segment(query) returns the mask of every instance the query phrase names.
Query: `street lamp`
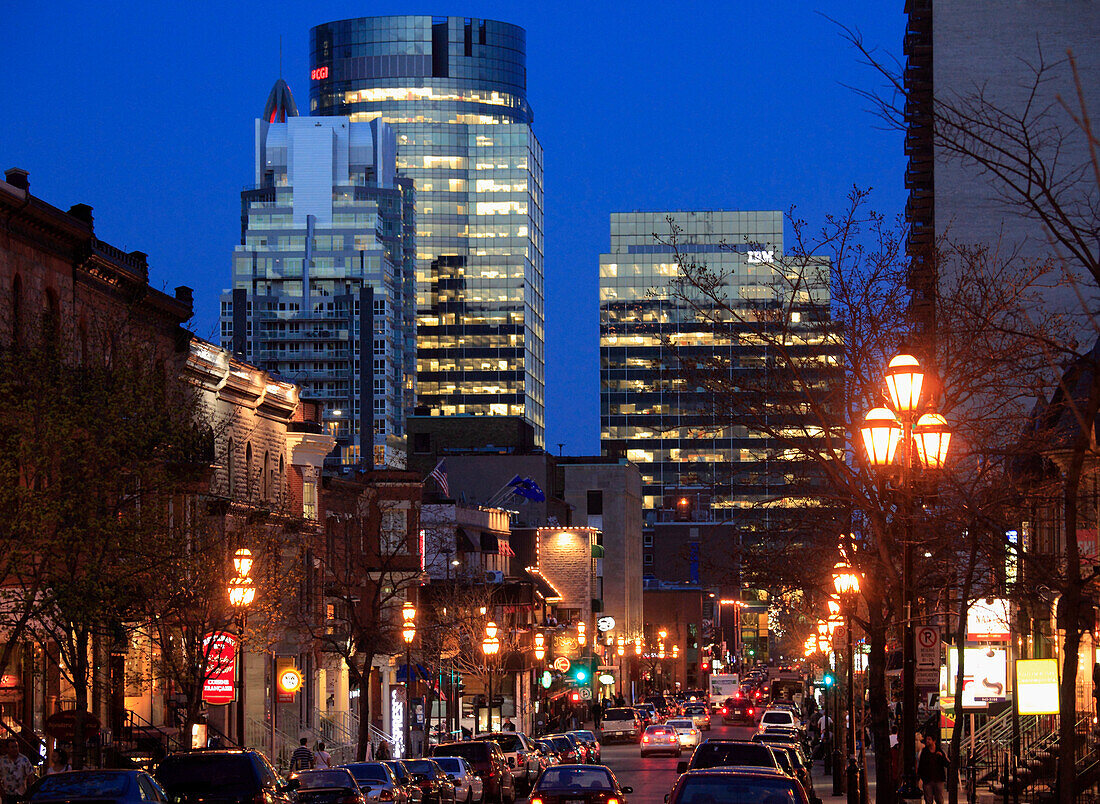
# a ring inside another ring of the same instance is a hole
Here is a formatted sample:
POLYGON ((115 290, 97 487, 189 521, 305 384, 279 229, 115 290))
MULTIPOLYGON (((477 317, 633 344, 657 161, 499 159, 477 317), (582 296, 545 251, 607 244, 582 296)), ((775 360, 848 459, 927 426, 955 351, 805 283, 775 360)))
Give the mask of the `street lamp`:
POLYGON ((243 642, 246 625, 247 610, 254 600, 256 590, 250 575, 253 564, 253 558, 249 549, 241 548, 236 551, 232 560, 234 575, 228 585, 228 596, 231 606, 237 611, 239 628, 237 648, 237 661, 239 678, 237 696, 237 743, 242 749, 245 745, 245 657, 243 642))
POLYGON ((897 445, 902 445, 901 489, 904 496, 900 511, 904 526, 902 563, 903 627, 903 662, 902 723, 898 738, 902 743, 902 782, 898 792, 901 799, 920 798, 916 781, 915 727, 916 721, 915 654, 913 619, 913 561, 912 532, 914 450, 926 469, 941 469, 946 460, 950 434, 946 421, 939 414, 927 413, 918 417, 926 375, 915 356, 902 353, 891 360, 885 374, 892 409, 876 408, 868 413, 860 430, 868 459, 875 468, 884 470, 892 466, 897 445))
POLYGON ((622 696, 624 692, 624 659, 626 651, 626 639, 625 635, 619 635, 616 639, 616 654, 619 660, 619 695, 622 696))
POLYGON ((587 640, 586 623, 582 620, 577 623, 577 642, 580 647, 585 647, 587 640))
POLYGON ((402 636, 406 646, 406 704, 404 714, 404 758, 408 758, 411 752, 411 726, 410 711, 412 706, 413 676, 411 661, 411 646, 416 634, 416 627, 415 622, 416 610, 411 602, 407 601, 403 604, 401 612, 403 622, 402 631, 402 636))
POLYGON ((832 580, 843 607, 847 637, 847 707, 848 729, 846 749, 848 754, 847 771, 847 796, 848 804, 859 804, 861 797, 862 787, 859 781, 859 773, 855 753, 854 665, 854 638, 852 626, 852 611, 860 590, 860 576, 845 559, 834 565, 832 580))
POLYGON ((542 662, 545 656, 545 635, 541 632, 536 632, 534 636, 534 656, 537 661, 542 662))
POLYGON ((487 719, 488 731, 492 732, 492 708, 493 704, 492 691, 492 677, 491 658, 499 652, 500 643, 497 637, 498 627, 495 622, 491 621, 486 624, 485 631, 485 637, 482 643, 482 650, 485 657, 485 662, 487 678, 487 692, 488 714, 487 719))

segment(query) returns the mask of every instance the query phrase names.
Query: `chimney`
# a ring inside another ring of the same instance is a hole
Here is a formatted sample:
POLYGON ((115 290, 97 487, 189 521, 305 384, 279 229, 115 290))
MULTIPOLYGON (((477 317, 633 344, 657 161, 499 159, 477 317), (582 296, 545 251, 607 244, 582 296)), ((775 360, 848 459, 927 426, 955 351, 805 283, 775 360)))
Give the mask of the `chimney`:
POLYGON ((177 286, 175 289, 175 298, 180 301, 190 305, 193 303, 193 289, 188 286, 177 286))
POLYGON ((70 208, 69 213, 72 217, 92 227, 93 223, 92 207, 86 204, 76 204, 70 208))
POLYGON ((9 184, 25 191, 29 192, 29 186, 28 171, 16 167, 8 169, 5 173, 5 181, 9 184))

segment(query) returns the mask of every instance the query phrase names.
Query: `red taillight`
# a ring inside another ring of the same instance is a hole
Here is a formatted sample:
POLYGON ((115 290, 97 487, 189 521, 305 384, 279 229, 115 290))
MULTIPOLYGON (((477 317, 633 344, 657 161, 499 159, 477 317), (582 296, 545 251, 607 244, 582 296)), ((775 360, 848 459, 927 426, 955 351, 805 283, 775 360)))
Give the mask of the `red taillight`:
POLYGON ((649 742, 649 738, 648 736, 644 736, 643 738, 643 742, 649 742))
POLYGON ((750 717, 751 716, 754 714, 754 710, 751 707, 747 709, 747 713, 750 717))
POLYGON ((392 790, 384 789, 379 792, 378 801, 394 801, 394 794, 392 790))
POLYGON ((606 804, 619 804, 619 800, 617 798, 611 797, 607 799, 606 800, 606 804))
POLYGON ((266 797, 263 792, 259 792, 254 796, 252 800, 253 804, 266 804, 266 797))
POLYGON ((722 708, 721 712, 723 715, 727 714, 727 710, 726 708, 722 708))
POLYGON ((530 800, 530 804, 543 804, 543 802, 541 798, 540 798, 535 797, 530 800))

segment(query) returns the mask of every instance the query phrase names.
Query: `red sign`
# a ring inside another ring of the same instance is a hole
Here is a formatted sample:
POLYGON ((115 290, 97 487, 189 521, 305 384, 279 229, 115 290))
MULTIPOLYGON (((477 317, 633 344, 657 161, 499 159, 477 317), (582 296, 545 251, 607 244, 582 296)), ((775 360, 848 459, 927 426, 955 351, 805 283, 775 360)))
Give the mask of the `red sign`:
POLYGON ((222 705, 230 703, 235 699, 236 663, 237 638, 228 632, 215 632, 204 637, 203 646, 207 664, 202 694, 203 702, 214 705, 222 705))
MULTIPOLYGON (((61 741, 70 742, 74 739, 76 728, 76 710, 65 710, 56 713, 47 718, 44 725, 47 734, 61 741)), ((83 730, 87 738, 95 737, 99 732, 100 724, 97 718, 89 712, 83 712, 83 730)))
POLYGON ((318 68, 313 69, 310 74, 311 80, 323 80, 329 77, 329 66, 323 66, 318 68))

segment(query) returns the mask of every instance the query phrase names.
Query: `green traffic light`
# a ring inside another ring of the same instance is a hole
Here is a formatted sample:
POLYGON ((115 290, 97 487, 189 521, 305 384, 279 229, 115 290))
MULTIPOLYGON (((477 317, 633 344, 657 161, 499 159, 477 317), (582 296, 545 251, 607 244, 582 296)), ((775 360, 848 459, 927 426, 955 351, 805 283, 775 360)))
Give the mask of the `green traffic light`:
POLYGON ((584 670, 578 670, 576 674, 576 680, 579 682, 583 682, 587 680, 587 672, 584 670))
POLYGON ((830 687, 834 684, 835 680, 833 674, 825 674, 823 677, 823 683, 825 687, 830 687))

